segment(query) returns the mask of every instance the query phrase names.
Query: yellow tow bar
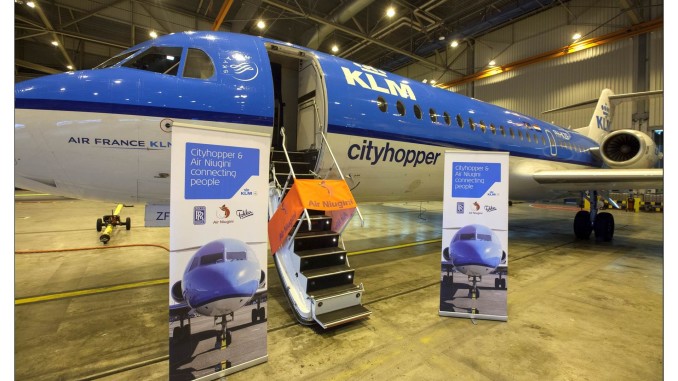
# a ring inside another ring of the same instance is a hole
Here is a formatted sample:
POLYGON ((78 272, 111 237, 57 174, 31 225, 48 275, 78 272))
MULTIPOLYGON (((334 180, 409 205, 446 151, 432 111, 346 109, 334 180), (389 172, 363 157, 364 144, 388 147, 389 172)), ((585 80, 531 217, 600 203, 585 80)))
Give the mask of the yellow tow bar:
POLYGON ((103 227, 103 232, 99 238, 102 243, 106 244, 110 241, 112 232, 114 227, 118 225, 125 225, 126 230, 130 230, 131 226, 131 220, 128 216, 123 224, 120 218, 120 213, 124 205, 119 203, 116 208, 111 215, 106 215, 101 218, 97 219, 97 231, 101 232, 103 227))

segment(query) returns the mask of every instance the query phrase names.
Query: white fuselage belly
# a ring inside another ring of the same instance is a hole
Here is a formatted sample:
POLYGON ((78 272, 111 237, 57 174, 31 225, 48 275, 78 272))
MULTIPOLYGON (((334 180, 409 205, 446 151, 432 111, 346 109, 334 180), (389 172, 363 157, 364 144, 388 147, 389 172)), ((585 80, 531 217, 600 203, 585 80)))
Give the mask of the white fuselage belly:
MULTIPOLYGON (((74 198, 128 202, 167 202, 169 198, 171 132, 161 127, 167 120, 160 117, 65 111, 26 110, 17 109, 15 118, 25 122, 15 126, 15 186, 74 198)), ((447 148, 341 134, 328 134, 331 148, 348 183, 358 201, 439 200, 443 189, 444 154, 447 148)), ((554 170, 584 168, 576 165, 510 156, 510 198, 527 200, 562 196, 536 184, 531 175, 540 170, 554 170)), ((271 127, 227 123, 185 120, 174 120, 180 122, 260 132, 271 132, 271 127)), ((330 171, 329 178, 339 178, 328 151, 324 147, 318 171, 323 177, 330 171)))

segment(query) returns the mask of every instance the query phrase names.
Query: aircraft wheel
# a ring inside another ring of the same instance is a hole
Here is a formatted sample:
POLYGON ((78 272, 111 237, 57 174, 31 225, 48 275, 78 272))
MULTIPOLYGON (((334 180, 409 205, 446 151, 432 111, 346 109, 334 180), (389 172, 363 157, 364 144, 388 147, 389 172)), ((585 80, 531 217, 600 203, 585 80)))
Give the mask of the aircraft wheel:
POLYGON ((101 232, 102 230, 103 224, 103 220, 100 218, 98 218, 96 222, 96 226, 97 232, 101 232))
POLYGON ((183 333, 183 329, 182 331, 181 327, 174 327, 172 336, 173 340, 178 342, 181 341, 181 337, 183 333))
POLYGON ((129 217, 127 217, 125 223, 126 230, 130 230, 131 228, 131 218, 129 217))
POLYGON ((230 346, 232 342, 232 338, 230 330, 225 332, 226 340, 226 345, 229 346, 230 346))
POLYGON ((612 215, 608 212, 602 212, 597 215, 595 223, 595 235, 597 240, 601 240, 607 242, 611 241, 613 237, 614 231, 614 219, 612 215))
POLYGON ((266 314, 265 309, 266 308, 262 307, 258 309, 259 311, 259 317, 261 321, 264 321, 266 318, 266 314))
POLYGON ((500 285, 501 287, 499 288, 503 289, 506 289, 506 279, 501 279, 500 285))
POLYGON ((591 233, 593 229, 590 222, 590 212, 582 210, 576 213, 574 220, 574 231, 576 238, 581 239, 589 239, 591 233))
POLYGON ((258 319, 258 314, 257 309, 252 309, 251 313, 251 317, 252 323, 255 323, 258 319))
POLYGON ((499 289, 500 287, 501 289, 501 280, 498 278, 496 278, 494 282, 495 284, 495 288, 499 289))

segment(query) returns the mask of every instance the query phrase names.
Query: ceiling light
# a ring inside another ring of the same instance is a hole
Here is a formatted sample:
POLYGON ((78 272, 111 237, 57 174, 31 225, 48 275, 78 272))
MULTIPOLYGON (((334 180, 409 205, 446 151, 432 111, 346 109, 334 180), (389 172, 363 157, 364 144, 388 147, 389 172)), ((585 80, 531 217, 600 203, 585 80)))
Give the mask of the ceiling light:
POLYGON ((496 64, 497 63, 493 60, 492 59, 489 63, 490 66, 495 66, 496 64))
POLYGON ((59 46, 59 42, 55 40, 50 43, 54 46, 59 46))
POLYGON ((426 80, 425 78, 422 82, 425 84, 428 82, 427 78, 426 80))
POLYGON ((438 40, 441 41, 445 40, 445 36, 442 35, 438 37, 438 40))
POLYGON ((393 7, 389 7, 386 12, 386 16, 390 18, 394 17, 395 13, 395 9, 393 7))
POLYGON ((264 29, 266 25, 264 21, 262 20, 258 20, 257 24, 256 24, 259 29, 264 29))
POLYGON ((339 49, 337 45, 333 45, 331 48, 332 52, 334 53, 338 52, 339 49))
POLYGON ((455 48, 455 46, 456 48, 459 44, 457 40, 453 40, 451 43, 451 47, 455 48))
POLYGON ((149 33, 149 36, 152 38, 157 38, 158 36, 157 32, 156 32, 153 30, 152 29, 149 33))
POLYGON ((74 69, 72 65, 67 65, 67 69, 69 70, 73 70, 74 69))
POLYGON ((575 33, 572 37, 573 40, 577 40, 581 38, 583 36, 579 33, 575 33))
POLYGON ((35 4, 33 1, 28 1, 26 4, 27 6, 31 8, 35 8, 36 5, 35 4))

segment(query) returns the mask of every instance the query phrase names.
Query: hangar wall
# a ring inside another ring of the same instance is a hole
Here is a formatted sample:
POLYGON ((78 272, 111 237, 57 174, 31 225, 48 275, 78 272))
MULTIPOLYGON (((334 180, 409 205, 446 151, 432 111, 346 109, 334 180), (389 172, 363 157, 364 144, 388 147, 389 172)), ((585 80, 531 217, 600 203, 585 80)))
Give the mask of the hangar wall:
MULTIPOLYGON (((598 98, 602 89, 607 87, 618 93, 663 89, 663 30, 659 29, 647 34, 626 38, 554 59, 545 60, 473 82, 454 86, 450 90, 524 113, 562 126, 576 128, 589 125, 594 107, 543 115, 543 111, 584 101, 598 98), (644 57, 639 57, 639 52, 644 53, 644 57)), ((581 33, 584 39, 602 36, 638 23, 663 17, 663 5, 654 1, 643 1, 635 16, 622 11, 617 0, 605 0, 596 2, 573 0, 560 7, 556 7, 487 34, 469 43, 463 44, 431 59, 439 62, 443 56, 452 70, 446 73, 434 72, 419 63, 402 69, 398 73, 419 80, 434 79, 439 83, 447 82, 488 68, 487 63, 494 59, 501 66, 567 46, 575 32, 581 33)), ((638 127, 638 116, 642 118, 640 127, 646 131, 663 127, 663 96, 644 103, 626 102, 617 107, 614 122, 614 129, 638 127)))

